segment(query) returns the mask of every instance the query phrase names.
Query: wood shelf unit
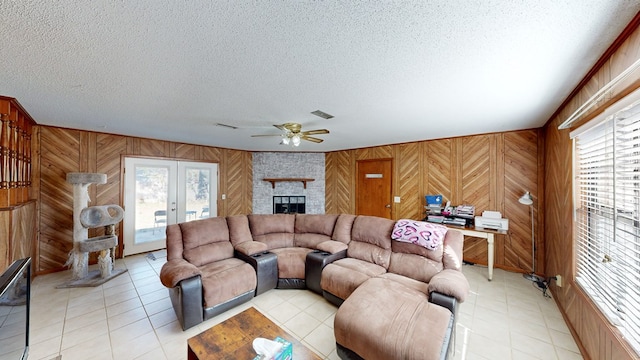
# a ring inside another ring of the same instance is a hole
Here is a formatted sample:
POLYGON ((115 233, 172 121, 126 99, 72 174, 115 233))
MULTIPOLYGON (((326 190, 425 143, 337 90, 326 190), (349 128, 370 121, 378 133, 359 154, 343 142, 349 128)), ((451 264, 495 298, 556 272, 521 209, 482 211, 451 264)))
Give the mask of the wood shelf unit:
POLYGON ((302 182, 305 190, 307 186, 307 182, 310 182, 316 180, 312 178, 264 178, 263 181, 266 181, 271 183, 272 184, 272 188, 275 188, 275 184, 278 182, 302 182))

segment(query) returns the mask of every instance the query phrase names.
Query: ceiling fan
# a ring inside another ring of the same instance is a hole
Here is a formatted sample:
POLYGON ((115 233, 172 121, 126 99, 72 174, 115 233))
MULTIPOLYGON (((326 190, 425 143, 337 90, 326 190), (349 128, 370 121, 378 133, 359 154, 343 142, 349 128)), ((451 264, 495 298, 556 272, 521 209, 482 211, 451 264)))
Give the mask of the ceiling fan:
POLYGON ((279 125, 273 125, 283 132, 280 134, 272 134, 256 135, 252 135, 252 137, 257 137, 280 136, 282 140, 281 144, 288 145, 290 144, 295 147, 299 146, 301 140, 310 141, 316 143, 320 143, 325 140, 315 137, 311 136, 312 135, 328 134, 330 130, 324 129, 320 129, 305 131, 301 131, 302 125, 298 123, 287 123, 279 125))

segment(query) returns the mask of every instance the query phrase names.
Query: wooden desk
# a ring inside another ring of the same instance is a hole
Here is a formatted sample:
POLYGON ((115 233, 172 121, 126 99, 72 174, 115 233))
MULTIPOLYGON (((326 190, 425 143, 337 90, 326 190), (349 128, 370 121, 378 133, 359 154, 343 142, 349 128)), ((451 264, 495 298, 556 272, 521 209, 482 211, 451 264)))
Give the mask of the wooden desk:
POLYGON ((465 227, 445 224, 443 224, 449 228, 457 230, 462 232, 464 236, 477 237, 486 239, 487 243, 488 261, 488 280, 492 282, 495 251, 494 246, 494 234, 507 234, 507 231, 503 230, 495 230, 486 228, 476 227, 465 227))
POLYGON ((255 338, 261 337, 273 340, 278 336, 292 343, 293 351, 293 357, 297 360, 311 359, 316 360, 321 358, 303 345, 303 344, 252 307, 209 329, 193 337, 188 340, 188 360, 223 359, 233 360, 238 359, 253 359, 256 355, 253 349, 252 343, 255 338))

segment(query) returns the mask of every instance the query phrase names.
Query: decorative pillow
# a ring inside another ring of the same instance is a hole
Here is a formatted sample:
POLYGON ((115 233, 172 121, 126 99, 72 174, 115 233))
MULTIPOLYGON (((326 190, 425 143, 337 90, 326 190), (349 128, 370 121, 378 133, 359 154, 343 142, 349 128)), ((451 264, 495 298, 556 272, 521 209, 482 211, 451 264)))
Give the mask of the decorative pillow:
POLYGON ((392 239, 403 242, 411 243, 422 246, 427 249, 434 250, 438 248, 442 243, 447 231, 447 227, 437 224, 407 219, 402 219, 397 221, 392 232, 392 239))

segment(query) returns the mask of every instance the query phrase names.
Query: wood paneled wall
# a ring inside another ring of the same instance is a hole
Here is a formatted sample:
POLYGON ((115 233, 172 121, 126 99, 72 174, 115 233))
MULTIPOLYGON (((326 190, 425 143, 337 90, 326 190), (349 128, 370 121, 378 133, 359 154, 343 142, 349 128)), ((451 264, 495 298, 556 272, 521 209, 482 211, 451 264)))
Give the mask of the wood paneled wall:
POLYGON ((20 205, 9 208, 1 209, 0 214, 0 243, 0 272, 4 271, 12 262, 18 259, 35 256, 36 232, 35 222, 36 210, 36 201, 29 201, 20 205))
MULTIPOLYGON (((542 177, 539 164, 543 164, 542 135, 538 130, 521 131, 443 139, 326 153, 326 213, 355 213, 355 206, 356 160, 393 158, 394 172, 392 181, 393 195, 402 197, 400 203, 392 203, 392 218, 398 218, 424 219, 425 194, 441 194, 454 205, 474 204, 478 214, 485 210, 498 210, 510 221, 509 235, 496 237, 496 267, 526 272, 532 269, 531 240, 531 223, 529 207, 519 204, 517 199, 529 190, 534 198, 536 224, 537 270, 544 274, 543 260, 544 232, 540 230, 542 177)), ((484 239, 468 238, 465 242, 464 259, 479 264, 487 264, 486 243, 484 239)))
MULTIPOLYGON (((558 126, 595 93, 629 66, 640 57, 640 31, 637 26, 639 17, 636 16, 634 28, 629 31, 630 35, 597 70, 545 127, 545 149, 546 158, 544 211, 545 215, 544 235, 547 240, 545 255, 547 274, 561 274, 565 280, 562 288, 551 284, 551 289, 557 302, 581 348, 586 359, 611 360, 638 359, 639 355, 629 348, 618 332, 612 328, 596 307, 575 283, 572 202, 572 146, 568 130, 558 130, 558 126)), ((614 89, 592 112, 598 112, 620 95, 638 86, 640 74, 636 74, 614 89)))
MULTIPOLYGON (((250 213, 252 206, 252 156, 250 152, 148 139, 44 126, 35 126, 34 131, 34 147, 39 155, 39 163, 34 172, 34 182, 41 208, 38 220, 40 235, 38 246, 38 256, 34 264, 35 273, 44 273, 61 270, 73 245, 73 193, 72 186, 66 182, 66 173, 71 172, 94 172, 107 174, 107 183, 88 187, 92 206, 114 204, 122 205, 122 157, 126 155, 147 157, 214 162, 219 164, 218 213, 221 216, 250 213), (220 199, 222 194, 226 194, 226 200, 220 199)), ((90 233, 89 236, 97 236, 97 233, 90 233)), ((118 243, 124 242, 121 236, 118 243)), ((118 234, 123 234, 121 227, 118 234)), ((91 229, 95 232, 102 229, 91 229)))

